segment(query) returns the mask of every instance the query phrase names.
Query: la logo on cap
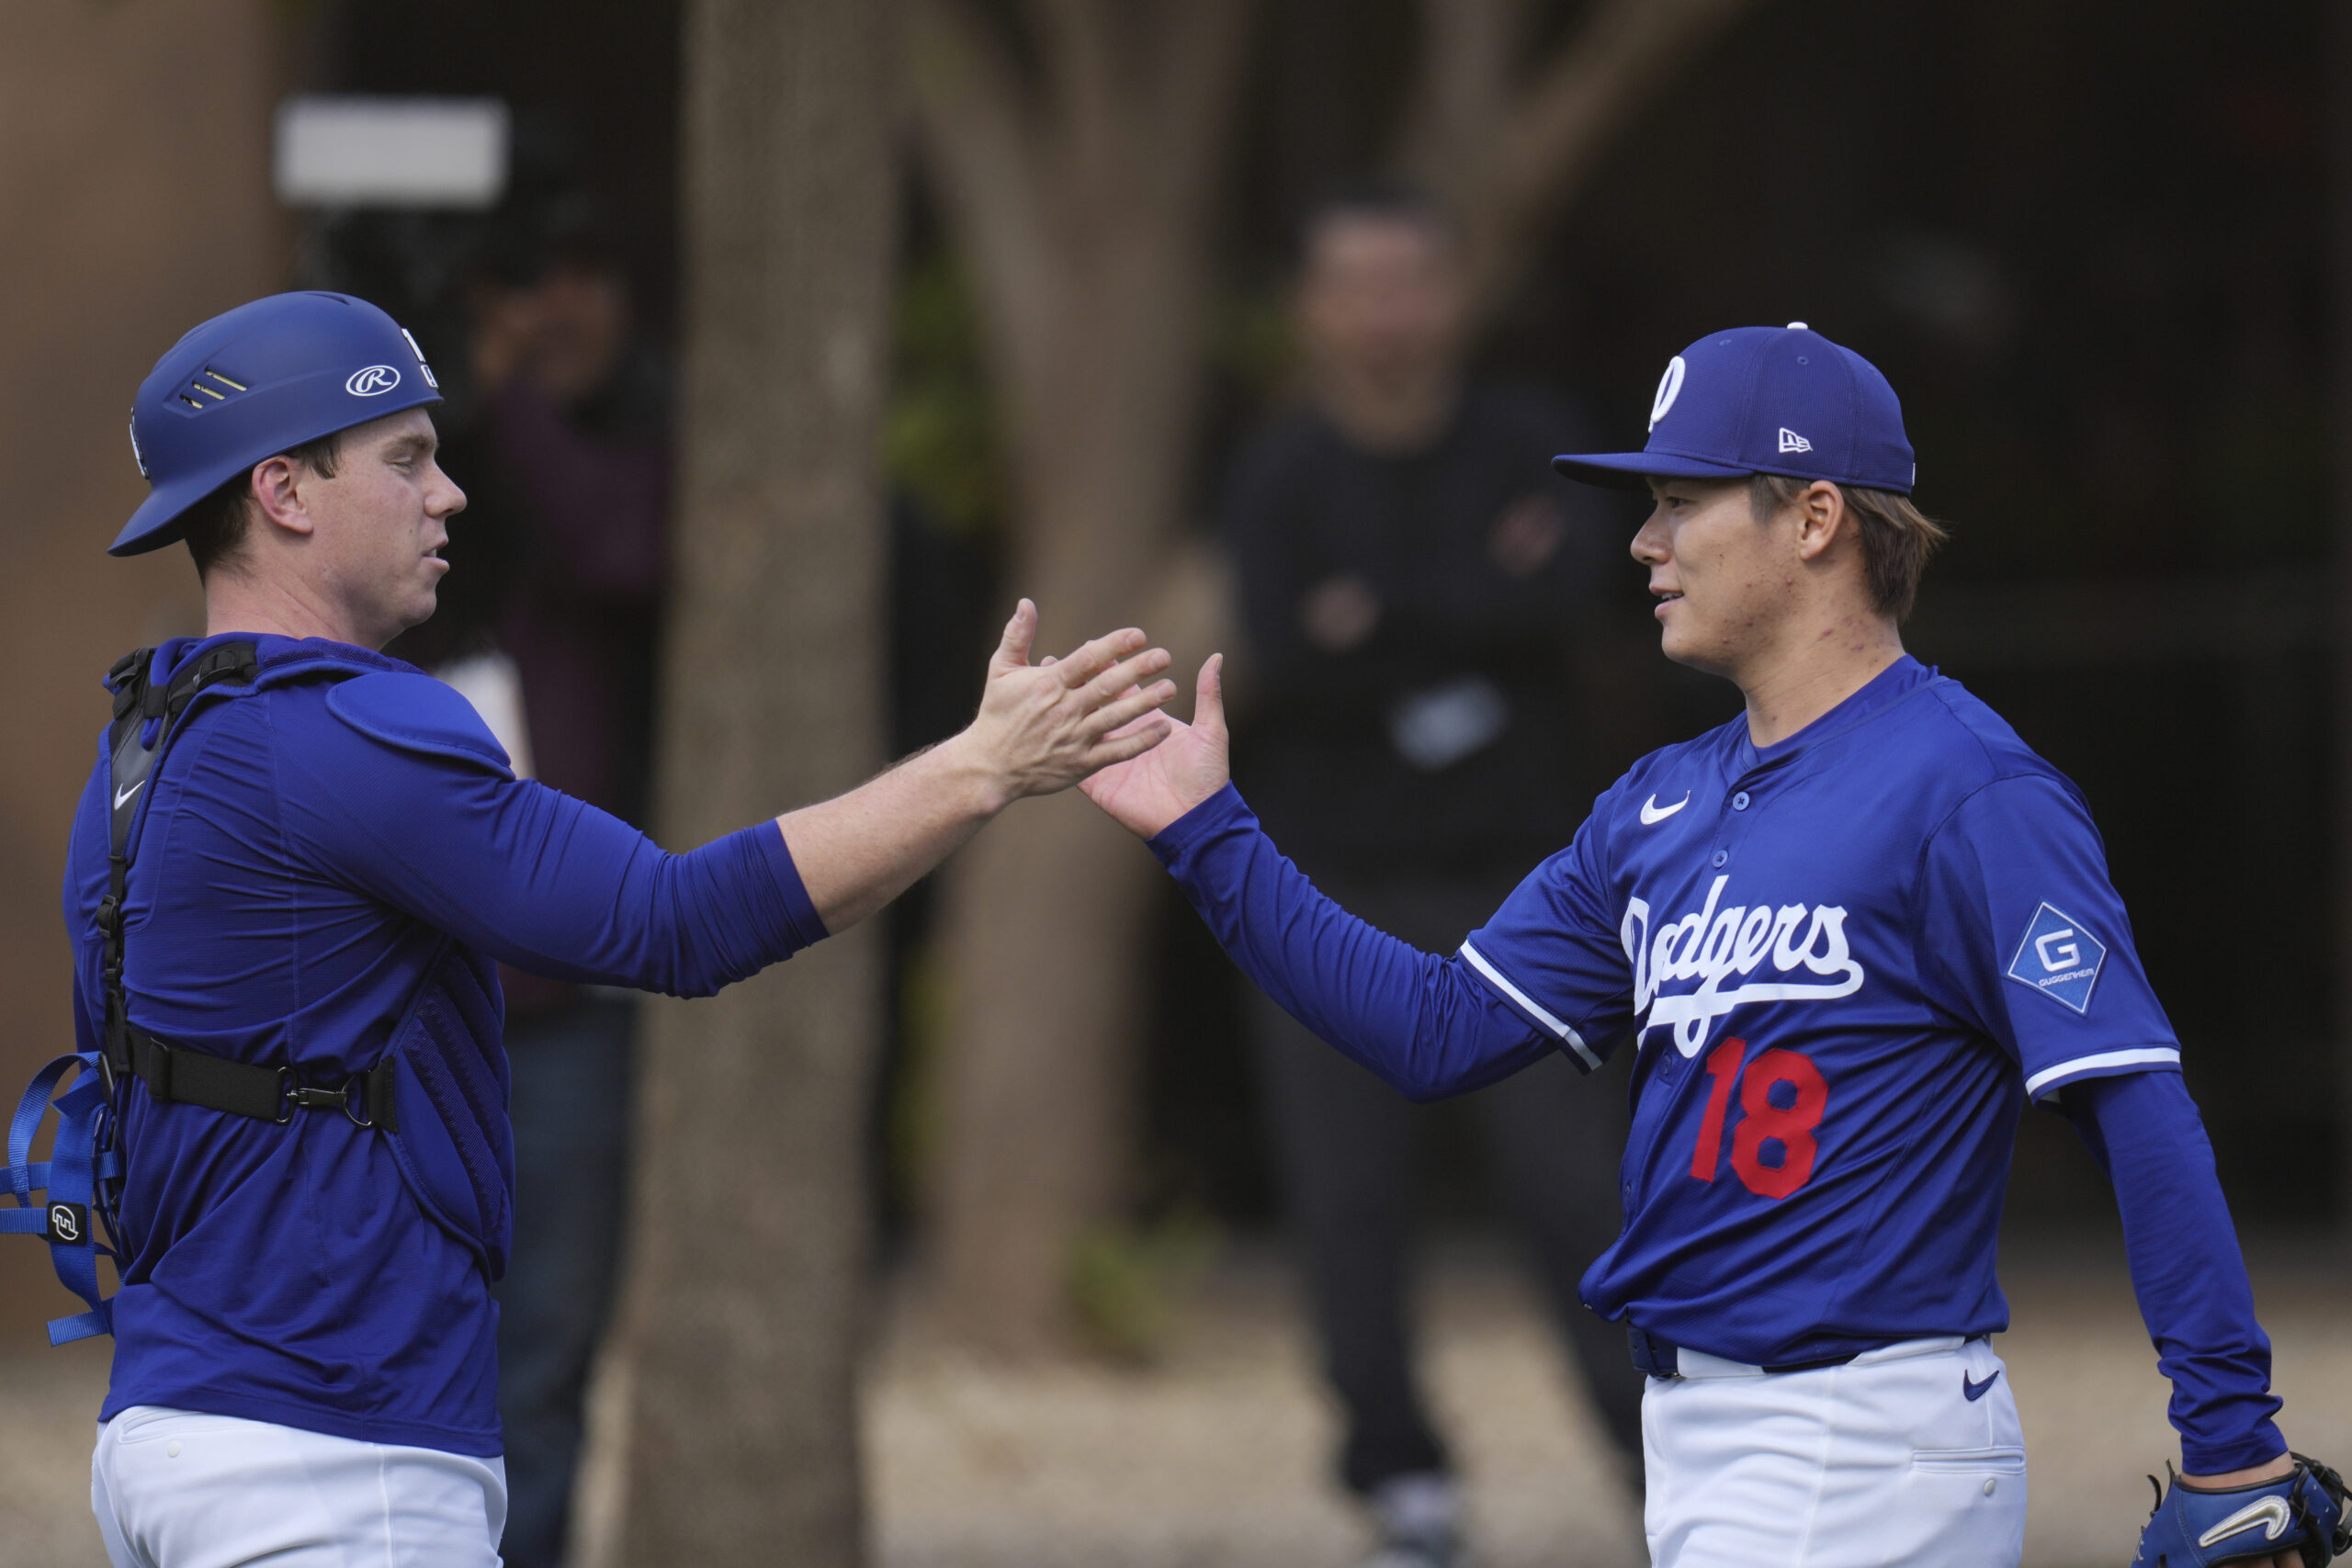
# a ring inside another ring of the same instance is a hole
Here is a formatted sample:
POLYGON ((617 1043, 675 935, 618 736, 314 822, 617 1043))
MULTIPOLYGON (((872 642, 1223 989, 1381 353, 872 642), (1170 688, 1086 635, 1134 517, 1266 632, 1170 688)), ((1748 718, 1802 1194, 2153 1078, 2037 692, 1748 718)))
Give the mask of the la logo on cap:
POLYGON ((1679 355, 1670 360, 1657 388, 1650 412, 1649 428, 1654 430, 1657 424, 1672 408, 1682 389, 1687 371, 1685 361, 1679 355))

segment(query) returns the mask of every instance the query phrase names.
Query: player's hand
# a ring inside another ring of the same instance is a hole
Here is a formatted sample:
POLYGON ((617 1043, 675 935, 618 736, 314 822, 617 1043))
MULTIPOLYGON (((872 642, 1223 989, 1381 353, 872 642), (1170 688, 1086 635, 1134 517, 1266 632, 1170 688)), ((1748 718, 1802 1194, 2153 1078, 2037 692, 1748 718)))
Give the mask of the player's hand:
POLYGON ((1141 838, 1151 838, 1225 786, 1229 779, 1229 747, 1221 695, 1222 654, 1210 657, 1199 673, 1193 721, 1188 725, 1163 715, 1153 716, 1170 728, 1165 739, 1135 760, 1103 769, 1080 784, 1084 793, 1115 820, 1141 838))
POLYGON ((1034 666, 1028 661, 1039 619, 1035 604, 1024 597, 1005 629, 1000 647, 990 660, 979 713, 957 741, 973 750, 1005 801, 1063 790, 1099 769, 1136 759, 1161 742, 1175 723, 1157 711, 1177 695, 1174 682, 1154 679, 1172 662, 1166 649, 1146 648, 1145 633, 1130 627, 1093 639, 1066 657, 1034 666))

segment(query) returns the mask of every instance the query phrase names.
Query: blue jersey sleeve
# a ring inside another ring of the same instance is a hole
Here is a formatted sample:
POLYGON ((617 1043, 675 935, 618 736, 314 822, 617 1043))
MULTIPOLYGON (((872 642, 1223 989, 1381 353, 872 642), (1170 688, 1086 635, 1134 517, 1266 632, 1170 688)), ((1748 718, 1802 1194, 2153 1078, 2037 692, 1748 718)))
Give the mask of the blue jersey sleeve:
POLYGON ((619 985, 685 996, 709 995, 825 935, 775 823, 764 821, 683 854, 670 854, 620 819, 533 780, 513 778, 485 731, 479 748, 461 744, 460 725, 415 722, 413 735, 374 714, 364 728, 324 703, 288 714, 301 732, 271 750, 283 778, 284 821, 300 856, 343 882, 517 967, 572 981, 619 985))
POLYGON ((1633 1021, 1634 986, 1623 934, 1611 925, 1605 859, 1604 798, 1567 849, 1547 860, 1521 883, 1492 919, 1464 942, 1460 957, 1509 1004, 1566 1046, 1589 1069, 1597 1066, 1633 1021))
POLYGON ((2020 1064, 2029 1098, 2040 1098, 2081 1078, 2179 1066, 2177 1040, 2141 964, 2123 903, 2109 881, 2101 841, 2082 801, 2060 780, 2045 774, 2000 779, 1974 792, 1936 829, 1926 849, 1918 896, 1924 982, 1933 1001, 1997 1042, 2020 1064))
POLYGON ((1305 1026, 1410 1098, 1427 1100, 1492 1084, 1552 1052, 1555 1039, 1533 1029, 1461 963, 1428 954, 1364 923, 1323 896, 1273 845, 1236 790, 1230 785, 1150 840, 1150 847, 1173 875, 1225 949, 1249 976, 1305 1026))
POLYGON ((2268 1392, 2272 1348, 2255 1314, 2250 1284, 2200 1118, 2178 1073, 2156 1072, 2084 1081, 2063 1096, 2063 1108, 2112 1180, 2121 1213, 2135 1293, 2164 1372, 2174 1387, 2168 1415, 2182 1438, 2184 1465, 2190 1473, 2215 1474, 2267 1462, 2287 1450, 2272 1419, 2281 1403, 2268 1392))

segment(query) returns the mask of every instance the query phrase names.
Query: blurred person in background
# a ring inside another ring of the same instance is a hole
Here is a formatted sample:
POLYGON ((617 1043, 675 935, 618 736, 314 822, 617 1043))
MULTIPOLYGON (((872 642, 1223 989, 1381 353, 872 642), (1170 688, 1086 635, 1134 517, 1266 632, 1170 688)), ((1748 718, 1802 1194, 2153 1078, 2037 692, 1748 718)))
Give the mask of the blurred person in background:
MULTIPOLYGON (((1307 367, 1306 401, 1260 434, 1242 455, 1225 510, 1257 704, 1235 770, 1272 832, 1318 886, 1374 924, 1428 951, 1451 951, 1510 891, 1526 866, 1571 836, 1590 798, 1572 700, 1576 627, 1592 612, 1615 518, 1554 476, 1548 457, 1580 431, 1566 405, 1541 390, 1465 378, 1466 287, 1454 228, 1431 198, 1401 183, 1362 179, 1328 195, 1305 222, 1295 313, 1307 367)), ((1459 1484, 1415 1382, 1408 1310, 1407 1236, 1415 1150, 1432 1116, 1316 1039, 1261 993, 1251 995, 1250 1020, 1268 1115, 1328 1376, 1346 1412, 1340 1477, 1368 1505, 1381 1539, 1370 1562, 1386 1568, 1439 1568, 1463 1553, 1459 1484)), ((1613 1159, 1623 1141, 1622 1113, 1610 1095, 1580 1093, 1570 1064, 1555 1058, 1465 1100, 1466 1112, 1630 1480, 1639 1484, 1641 1377, 1627 1365, 1620 1332, 1581 1306, 1577 1281, 1620 1228, 1613 1159)))
MULTIPOLYGON (((524 771, 640 829, 647 824, 669 492, 665 384, 659 357, 637 330, 628 279, 602 207, 574 189, 530 196, 489 225, 467 297, 473 418, 451 434, 443 460, 470 496, 466 527, 453 531, 440 614, 393 649, 465 691, 524 771)), ((499 1287, 500 1413, 504 1427, 511 1513, 502 1551, 512 1568, 557 1568, 564 1555, 590 1364, 611 1314, 627 1201, 637 1008, 632 992, 582 987, 503 968, 520 1224, 508 1272, 499 1287)))

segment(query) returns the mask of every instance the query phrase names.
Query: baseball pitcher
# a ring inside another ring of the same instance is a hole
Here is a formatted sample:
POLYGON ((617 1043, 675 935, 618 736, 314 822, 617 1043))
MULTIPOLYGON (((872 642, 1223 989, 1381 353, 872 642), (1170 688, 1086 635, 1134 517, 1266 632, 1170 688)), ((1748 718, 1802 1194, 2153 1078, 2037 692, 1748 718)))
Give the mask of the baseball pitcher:
POLYGON ((1087 780, 1087 794, 1153 848, 1244 971, 1312 1030, 1416 1099, 1476 1089, 1557 1050, 1589 1070, 1614 1049, 1634 1052, 1621 1235, 1581 1281, 1587 1304, 1626 1326, 1645 1393, 1645 1530, 1654 1560, 1675 1568, 1974 1568, 2018 1562, 2026 1513, 2027 1457, 2007 1374, 1989 1338, 2008 1324, 1994 1268, 1997 1223, 2020 1110, 2037 1100, 2067 1115, 2114 1181, 2140 1303, 2172 1391, 2182 1468, 2143 1534, 2142 1568, 2243 1562, 2313 1568, 2346 1548, 2335 1473, 2290 1451, 2274 1422, 2268 1349, 2172 1027, 2150 987, 2082 795, 1967 690, 1905 654, 1898 630, 1940 531, 1911 504, 1916 464, 1892 388, 1869 362, 1797 323, 1711 333, 1672 359, 1657 389, 1644 452, 1557 458, 1572 478, 1648 487, 1656 506, 1631 547, 1648 571, 1666 656, 1737 684, 1745 716, 1643 760, 1599 798, 1585 826, 1449 958, 1416 952, 1329 903, 1281 855, 1228 783, 1216 661, 1203 669, 1193 722, 1149 754, 1087 780))

